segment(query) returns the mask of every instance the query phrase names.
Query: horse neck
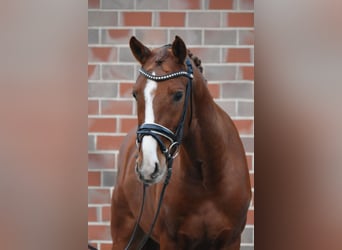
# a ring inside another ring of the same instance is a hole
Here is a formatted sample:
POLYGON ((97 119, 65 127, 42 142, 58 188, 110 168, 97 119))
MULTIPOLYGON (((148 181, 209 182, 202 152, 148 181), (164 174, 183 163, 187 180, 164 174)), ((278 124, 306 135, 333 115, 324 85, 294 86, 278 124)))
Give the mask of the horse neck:
POLYGON ((205 133, 201 135, 211 134, 208 136, 202 136, 203 143, 212 141, 217 140, 221 138, 222 132, 220 133, 219 125, 219 121, 222 115, 216 104, 213 99, 208 89, 206 80, 205 79, 200 72, 196 69, 194 72, 193 91, 192 95, 193 99, 193 117, 194 121, 193 126, 190 127, 189 134, 193 139, 199 136, 199 131, 205 133))
POLYGON ((223 128, 222 121, 222 114, 217 107, 207 87, 206 81, 198 70, 194 69, 194 74, 192 100, 193 109, 191 126, 187 131, 184 138, 183 144, 185 151, 182 157, 182 161, 188 166, 192 166, 192 168, 184 169, 186 175, 191 176, 195 176, 207 182, 211 180, 207 179, 214 179, 219 176, 213 176, 213 172, 219 174, 219 171, 213 171, 216 166, 221 166, 222 156, 218 149, 220 149, 224 143, 222 129, 223 128))

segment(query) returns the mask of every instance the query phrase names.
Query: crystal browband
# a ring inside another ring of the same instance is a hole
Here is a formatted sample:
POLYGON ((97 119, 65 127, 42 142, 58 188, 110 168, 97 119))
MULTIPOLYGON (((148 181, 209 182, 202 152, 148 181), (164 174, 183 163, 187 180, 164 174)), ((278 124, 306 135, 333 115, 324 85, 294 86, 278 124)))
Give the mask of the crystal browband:
POLYGON ((189 79, 193 79, 193 74, 189 74, 188 72, 184 71, 180 71, 173 73, 163 75, 159 76, 156 76, 149 73, 144 70, 145 69, 140 68, 139 71, 139 72, 147 78, 151 80, 158 81, 163 81, 175 78, 182 76, 188 77, 189 79))

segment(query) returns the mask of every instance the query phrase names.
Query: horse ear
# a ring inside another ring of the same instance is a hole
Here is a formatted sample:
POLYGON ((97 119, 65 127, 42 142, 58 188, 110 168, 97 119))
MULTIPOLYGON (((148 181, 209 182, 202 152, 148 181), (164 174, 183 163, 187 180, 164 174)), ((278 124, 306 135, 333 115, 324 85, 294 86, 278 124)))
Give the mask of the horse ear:
POLYGON ((186 46, 184 42, 179 36, 175 36, 175 39, 173 43, 172 44, 172 51, 174 55, 178 58, 178 63, 183 64, 187 55, 187 51, 186 46))
POLYGON ((139 61, 141 65, 143 65, 151 55, 151 50, 149 49, 145 46, 138 40, 133 36, 130 39, 129 43, 132 53, 137 60, 138 61, 139 61))

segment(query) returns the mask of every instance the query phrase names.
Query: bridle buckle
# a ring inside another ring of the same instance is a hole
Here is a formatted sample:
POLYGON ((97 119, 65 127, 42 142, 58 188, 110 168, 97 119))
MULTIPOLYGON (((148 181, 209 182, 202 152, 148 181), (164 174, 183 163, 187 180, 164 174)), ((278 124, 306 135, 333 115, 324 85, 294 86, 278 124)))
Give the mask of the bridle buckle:
POLYGON ((173 159, 177 157, 180 151, 180 143, 176 141, 174 142, 170 145, 168 149, 168 153, 169 157, 173 159))

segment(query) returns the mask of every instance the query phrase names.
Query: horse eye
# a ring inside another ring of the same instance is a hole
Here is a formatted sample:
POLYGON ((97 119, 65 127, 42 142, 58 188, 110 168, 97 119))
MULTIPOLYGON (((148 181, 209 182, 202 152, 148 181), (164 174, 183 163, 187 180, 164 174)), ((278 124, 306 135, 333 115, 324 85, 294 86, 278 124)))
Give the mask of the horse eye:
POLYGON ((179 91, 175 93, 173 97, 174 101, 178 101, 181 100, 182 96, 183 98, 183 92, 179 91))

